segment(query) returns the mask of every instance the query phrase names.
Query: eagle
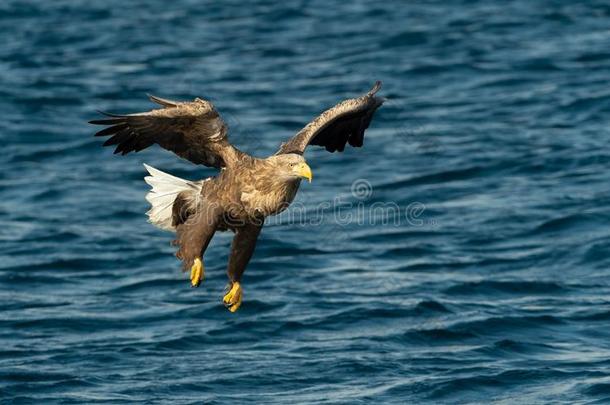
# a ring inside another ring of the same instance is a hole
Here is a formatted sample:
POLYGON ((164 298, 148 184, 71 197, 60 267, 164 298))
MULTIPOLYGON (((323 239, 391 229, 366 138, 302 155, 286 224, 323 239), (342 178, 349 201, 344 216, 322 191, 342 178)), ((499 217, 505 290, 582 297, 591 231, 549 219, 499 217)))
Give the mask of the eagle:
POLYGON ((216 176, 197 181, 188 181, 163 172, 148 165, 144 165, 149 174, 145 180, 152 188, 145 198, 152 205, 147 214, 151 223, 162 229, 175 232, 176 257, 182 261, 183 272, 190 271, 191 287, 198 287, 205 276, 203 255, 216 231, 230 231, 234 233, 227 271, 229 281, 222 302, 233 313, 241 306, 243 293, 241 280, 255 247, 266 217, 280 213, 288 207, 295 197, 302 179, 312 180, 312 171, 303 156, 308 145, 318 145, 330 152, 343 151, 347 144, 354 147, 362 147, 365 131, 369 126, 375 112, 385 101, 376 95, 382 85, 378 80, 369 92, 359 97, 345 100, 322 113, 286 142, 282 143, 276 153, 266 158, 257 158, 239 150, 229 142, 227 126, 211 102, 200 98, 189 101, 173 101, 149 95, 150 100, 161 106, 145 113, 115 114, 100 112, 106 118, 88 121, 92 124, 107 126, 94 136, 110 136, 102 146, 116 146, 114 153, 125 155, 131 152, 138 152, 155 144, 195 164, 220 169, 216 176))

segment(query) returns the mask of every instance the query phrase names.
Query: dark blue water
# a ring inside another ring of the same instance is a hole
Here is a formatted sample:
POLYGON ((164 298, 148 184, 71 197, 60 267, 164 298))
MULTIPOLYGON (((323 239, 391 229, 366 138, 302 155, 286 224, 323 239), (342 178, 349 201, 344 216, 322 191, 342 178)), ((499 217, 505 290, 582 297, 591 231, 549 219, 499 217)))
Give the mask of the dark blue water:
POLYGON ((172 402, 247 403, 602 403, 610 401, 610 151, 608 146, 610 114, 610 6, 603 1, 419 2, 259 2, 247 7, 240 2, 160 1, 3 1, 0 5, 0 191, 0 397, 18 403, 172 402), (333 155, 312 148, 307 154, 315 182, 303 185, 296 202, 309 211, 339 199, 353 219, 339 223, 330 211, 323 212, 321 223, 306 226, 285 215, 265 228, 244 279, 244 306, 234 315, 221 306, 230 234, 217 235, 206 254, 207 279, 200 289, 191 289, 170 246, 172 236, 147 224, 143 162, 191 180, 214 174, 156 148, 122 158, 101 147, 86 121, 96 117, 96 109, 130 113, 150 108, 145 92, 171 98, 207 97, 213 101, 230 125, 231 139, 242 149, 264 157, 326 107, 367 90, 377 78, 385 83, 381 94, 388 98, 367 133, 365 147, 333 155), (402 211, 398 225, 370 210, 375 203, 395 204, 402 211), (363 194, 351 184, 365 185, 363 194))

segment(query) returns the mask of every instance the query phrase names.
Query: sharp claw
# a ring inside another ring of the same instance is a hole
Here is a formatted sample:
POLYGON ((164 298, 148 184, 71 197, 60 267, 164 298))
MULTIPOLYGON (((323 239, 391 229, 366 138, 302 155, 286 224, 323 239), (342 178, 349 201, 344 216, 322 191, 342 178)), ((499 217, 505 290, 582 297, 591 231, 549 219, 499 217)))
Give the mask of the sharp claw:
POLYGON ((227 293, 223 298, 223 303, 228 310, 233 313, 237 311, 241 305, 242 301, 242 290, 239 282, 234 282, 230 289, 227 293))
POLYGON ((194 288, 198 287, 204 278, 205 274, 205 271, 203 263, 200 258, 195 258, 194 262, 191 268, 191 273, 190 277, 191 281, 191 287, 194 288))

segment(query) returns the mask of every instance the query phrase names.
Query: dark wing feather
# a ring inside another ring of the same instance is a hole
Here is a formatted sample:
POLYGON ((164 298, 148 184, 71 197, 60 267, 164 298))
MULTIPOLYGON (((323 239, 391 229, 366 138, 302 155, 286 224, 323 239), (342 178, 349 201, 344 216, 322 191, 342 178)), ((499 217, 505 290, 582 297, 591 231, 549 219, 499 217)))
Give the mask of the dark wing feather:
POLYGON ((235 156, 235 150, 227 140, 227 127, 211 103, 197 98, 192 102, 177 102, 163 99, 150 95, 151 100, 164 107, 143 113, 122 115, 102 113, 110 118, 89 121, 92 124, 109 126, 95 134, 95 136, 111 136, 104 144, 104 146, 116 145, 115 153, 125 154, 142 150, 152 145, 157 144, 196 164, 202 164, 207 166, 220 168, 229 164, 228 160, 235 156))
POLYGON ((381 82, 377 81, 371 90, 366 94, 358 98, 346 100, 321 114, 287 142, 282 144, 277 154, 295 153, 303 154, 308 144, 324 146, 329 152, 343 151, 347 143, 355 148, 363 146, 364 132, 369 126, 375 112, 383 103, 385 99, 374 96, 381 87, 381 82))
POLYGON ((150 94, 148 94, 149 99, 154 102, 165 107, 166 108, 176 107, 180 104, 183 104, 180 102, 174 101, 166 99, 161 98, 150 94))

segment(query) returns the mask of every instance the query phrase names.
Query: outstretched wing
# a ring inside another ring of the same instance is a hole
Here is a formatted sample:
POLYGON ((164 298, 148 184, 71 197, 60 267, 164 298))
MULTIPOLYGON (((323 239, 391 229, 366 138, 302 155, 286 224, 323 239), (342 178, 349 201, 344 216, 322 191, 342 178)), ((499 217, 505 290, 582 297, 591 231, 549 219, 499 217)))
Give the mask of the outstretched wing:
POLYGON ((364 133, 371 121, 375 112, 383 103, 384 99, 375 95, 381 86, 381 82, 377 81, 371 90, 366 94, 358 98, 345 100, 317 117, 286 143, 282 144, 277 154, 296 153, 302 155, 309 144, 324 146, 329 152, 343 151, 347 143, 355 147, 361 147, 363 143, 364 133))
POLYGON ((141 113, 121 115, 102 113, 110 118, 90 121, 91 124, 102 125, 108 125, 108 127, 96 133, 95 136, 111 136, 104 144, 104 146, 116 145, 115 154, 120 152, 124 155, 132 151, 137 152, 155 144, 159 145, 194 163, 218 168, 228 165, 227 160, 234 156, 231 152, 235 150, 227 140, 227 126, 211 103, 198 98, 191 102, 178 102, 149 96, 151 100, 161 105, 162 108, 141 113))

